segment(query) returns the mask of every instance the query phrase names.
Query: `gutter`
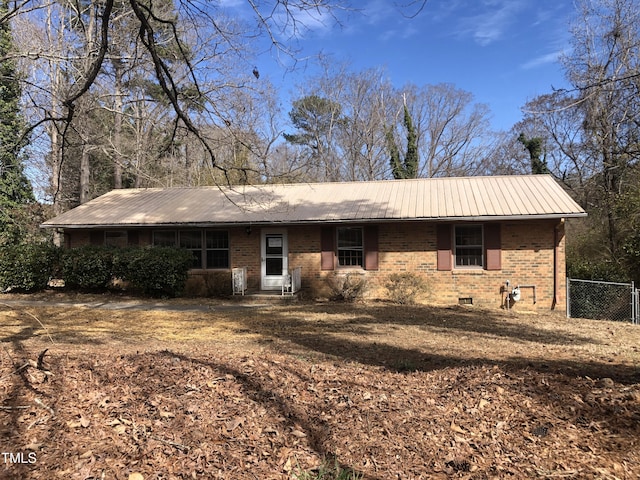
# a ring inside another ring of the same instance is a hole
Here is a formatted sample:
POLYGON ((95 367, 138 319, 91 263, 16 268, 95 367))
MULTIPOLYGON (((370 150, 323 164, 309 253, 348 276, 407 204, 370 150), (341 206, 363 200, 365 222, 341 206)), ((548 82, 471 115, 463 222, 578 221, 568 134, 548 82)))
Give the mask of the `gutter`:
POLYGON ((563 223, 565 218, 579 218, 588 216, 585 212, 532 215, 471 216, 451 217, 432 217, 410 218, 403 217, 391 218, 350 218, 299 220, 249 220, 221 222, 171 222, 149 223, 116 223, 94 224, 80 224, 42 223, 39 228, 89 229, 94 228, 168 228, 185 227, 198 228, 244 226, 248 225, 257 226, 288 225, 342 224, 347 223, 355 224, 376 223, 417 222, 417 221, 438 223, 447 222, 480 222, 503 221, 546 220, 560 219, 563 223))
POLYGON ((554 310, 559 302, 559 254, 560 232, 561 228, 564 228, 564 218, 554 227, 554 246, 553 269, 553 281, 554 285, 553 289, 554 291, 552 304, 551 309, 554 310))

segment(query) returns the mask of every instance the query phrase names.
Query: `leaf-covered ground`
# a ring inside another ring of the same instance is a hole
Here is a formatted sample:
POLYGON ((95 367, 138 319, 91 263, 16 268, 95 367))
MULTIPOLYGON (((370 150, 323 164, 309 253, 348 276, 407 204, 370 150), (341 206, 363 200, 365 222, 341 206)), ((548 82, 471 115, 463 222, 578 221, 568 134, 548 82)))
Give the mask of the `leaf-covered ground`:
POLYGON ((213 304, 194 309, 169 303, 171 310, 80 306, 19 306, 13 302, 23 297, 0 297, 1 350, 0 355, 0 478, 32 479, 182 479, 191 478, 266 479, 315 478, 328 466, 366 479, 499 478, 640 479, 640 327, 627 324, 568 319, 562 316, 456 308, 400 307, 389 305, 299 304, 249 307, 213 304))

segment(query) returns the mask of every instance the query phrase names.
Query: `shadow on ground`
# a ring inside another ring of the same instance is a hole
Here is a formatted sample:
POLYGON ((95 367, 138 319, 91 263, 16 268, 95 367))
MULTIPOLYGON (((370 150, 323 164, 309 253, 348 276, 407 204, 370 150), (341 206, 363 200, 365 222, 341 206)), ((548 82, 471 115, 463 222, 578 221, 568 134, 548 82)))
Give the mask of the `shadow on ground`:
MULTIPOLYGON (((598 345, 603 342, 585 335, 541 328, 532 323, 526 323, 517 317, 503 312, 479 311, 462 308, 404 307, 385 305, 371 306, 349 305, 301 305, 270 312, 266 318, 252 318, 246 321, 246 329, 260 334, 266 339, 276 339, 296 345, 310 352, 333 356, 344 360, 401 371, 425 371, 461 365, 499 365, 505 368, 528 369, 543 373, 555 372, 575 376, 595 378, 607 377, 621 383, 636 383, 640 381, 640 367, 619 364, 609 359, 605 362, 586 358, 573 360, 554 358, 553 353, 542 359, 532 358, 521 352, 526 350, 527 345, 566 347, 598 345), (412 348, 393 345, 378 333, 380 325, 393 336, 393 330, 415 326, 415 331, 426 336, 446 332, 456 341, 456 350, 464 349, 464 341, 478 343, 478 337, 470 341, 468 334, 480 336, 480 341, 490 342, 505 339, 517 346, 523 347, 499 358, 469 354, 463 356, 443 353, 447 346, 440 345, 438 351, 431 351, 427 348, 412 348), (310 321, 305 318, 310 313, 326 315, 318 320, 310 321)), ((530 320, 536 316, 525 316, 530 320)))

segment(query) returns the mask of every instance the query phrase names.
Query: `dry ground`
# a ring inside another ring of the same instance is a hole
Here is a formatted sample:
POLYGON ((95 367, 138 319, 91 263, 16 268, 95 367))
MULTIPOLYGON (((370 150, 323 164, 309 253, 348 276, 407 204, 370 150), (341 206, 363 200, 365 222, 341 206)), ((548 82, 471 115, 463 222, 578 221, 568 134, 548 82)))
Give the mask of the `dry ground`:
MULTIPOLYGON (((247 479, 334 478, 323 470, 365 479, 515 478, 640 479, 640 327, 621 323, 568 319, 560 315, 480 310, 469 308, 400 307, 381 303, 354 305, 311 303, 242 308, 212 304, 208 311, 174 311, 72 307, 15 306, 12 301, 26 297, 0 296, 0 478, 35 479, 172 479, 201 478, 247 479)), ((79 297, 84 301, 113 301, 112 297, 79 297)))

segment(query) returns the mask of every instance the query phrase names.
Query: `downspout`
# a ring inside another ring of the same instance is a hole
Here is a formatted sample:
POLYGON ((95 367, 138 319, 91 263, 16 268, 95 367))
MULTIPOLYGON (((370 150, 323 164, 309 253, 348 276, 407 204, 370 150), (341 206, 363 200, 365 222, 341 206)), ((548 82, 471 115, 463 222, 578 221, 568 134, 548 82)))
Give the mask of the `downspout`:
POLYGON ((555 226, 554 231, 554 250, 553 273, 554 291, 553 300, 551 308, 553 310, 555 309, 559 301, 559 245, 560 241, 561 229, 564 225, 564 219, 560 219, 562 220, 555 226))

